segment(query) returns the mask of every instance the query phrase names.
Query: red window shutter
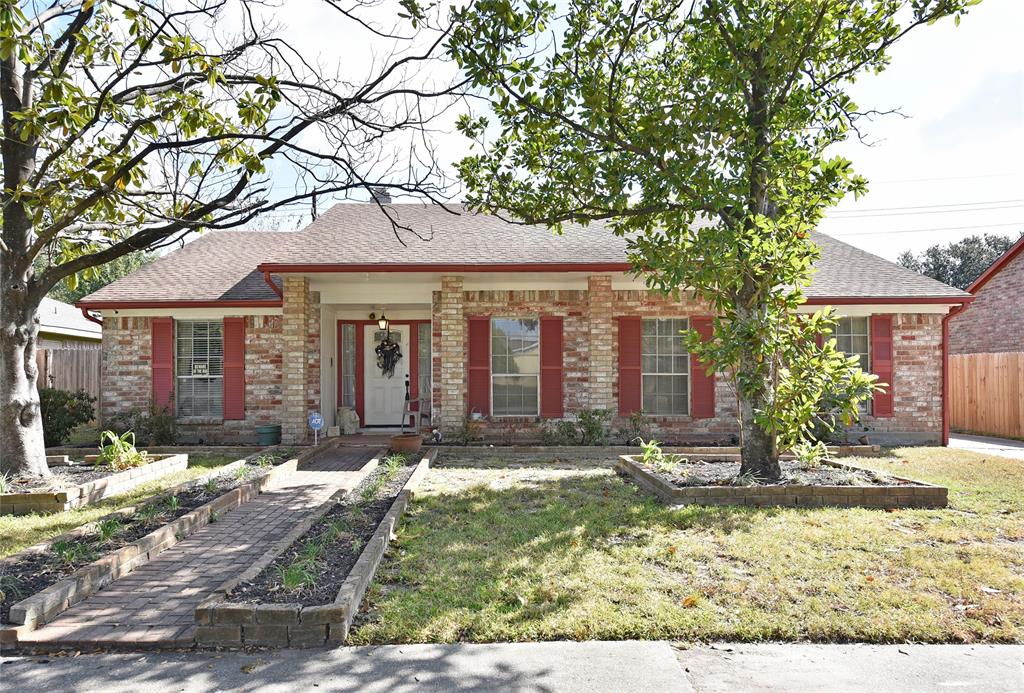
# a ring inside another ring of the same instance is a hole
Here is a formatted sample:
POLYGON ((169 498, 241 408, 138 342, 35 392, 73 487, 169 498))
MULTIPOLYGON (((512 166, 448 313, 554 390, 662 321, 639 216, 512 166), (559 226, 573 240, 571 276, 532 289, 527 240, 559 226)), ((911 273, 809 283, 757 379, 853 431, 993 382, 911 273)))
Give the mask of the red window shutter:
POLYGON ((173 319, 168 317, 156 317, 151 319, 151 353, 152 397, 154 406, 158 410, 170 410, 174 388, 174 326, 173 319))
MULTIPOLYGON (((691 354, 691 366, 690 371, 692 400, 691 405, 691 417, 696 418, 713 418, 715 414, 715 377, 714 372, 707 374, 706 365, 699 362, 694 354, 691 354)), ((709 316, 700 316, 690 318, 690 325, 700 336, 702 341, 709 341, 713 333, 713 318, 709 316)))
POLYGON ((223 325, 223 415, 225 420, 241 420, 245 418, 244 408, 245 376, 244 371, 245 349, 245 318, 224 318, 223 325))
POLYGON ((559 317, 541 317, 540 322, 540 417, 545 418, 560 418, 564 415, 563 400, 563 355, 564 351, 563 332, 563 319, 559 317))
POLYGON ((467 319, 469 343, 468 373, 467 412, 475 410, 486 416, 490 415, 491 388, 490 384, 491 350, 490 317, 471 317, 467 319))
POLYGON ((893 337, 892 314, 887 314, 871 315, 870 321, 871 343, 871 364, 873 372, 878 378, 878 382, 886 385, 886 392, 878 392, 874 395, 873 404, 873 415, 879 417, 889 417, 893 415, 894 405, 894 393, 893 382, 894 378, 893 337))
POLYGON ((618 366, 619 374, 618 395, 619 413, 623 416, 628 416, 634 412, 642 410, 641 373, 642 321, 639 316, 618 317, 618 366))

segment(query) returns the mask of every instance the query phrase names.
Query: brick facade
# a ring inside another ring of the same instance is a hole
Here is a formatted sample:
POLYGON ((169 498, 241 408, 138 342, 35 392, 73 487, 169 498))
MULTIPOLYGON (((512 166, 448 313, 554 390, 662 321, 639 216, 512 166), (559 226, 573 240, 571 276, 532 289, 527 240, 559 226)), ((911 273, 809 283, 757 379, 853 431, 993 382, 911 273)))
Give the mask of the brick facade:
MULTIPOLYGON (((618 415, 618 320, 622 316, 690 318, 710 313, 705 307, 685 295, 676 301, 646 290, 613 290, 610 276, 590 276, 586 290, 465 290, 461 276, 444 276, 431 298, 432 332, 431 340, 434 425, 449 432, 460 427, 466 414, 468 342, 466 319, 473 316, 559 316, 564 323, 563 404, 567 416, 585 407, 610 409, 615 412, 614 429, 626 423, 618 415)), ((320 297, 303 277, 285 276, 282 316, 249 316, 246 322, 245 420, 179 425, 182 434, 208 442, 249 442, 255 438, 255 425, 281 422, 285 443, 303 442, 308 437, 307 412, 320 407, 321 368, 320 357, 320 297)), ((894 416, 882 418, 865 417, 864 422, 870 442, 936 442, 942 437, 941 314, 898 313, 894 315, 894 416)), ((150 317, 111 317, 104 322, 103 417, 148 408, 151 396, 150 317)), ((652 417, 654 432, 660 439, 677 443, 734 442, 737 435, 735 390, 726 374, 718 373, 715 382, 715 412, 713 417, 696 419, 689 416, 652 417)), ((528 429, 533 420, 522 420, 528 429)))
MULTIPOLYGON (((178 423, 179 441, 185 443, 251 443, 256 441, 255 426, 280 422, 282 407, 282 316, 246 316, 245 331, 245 418, 241 420, 178 423)), ((103 326, 104 338, 103 365, 101 377, 103 397, 100 406, 101 420, 109 422, 119 417, 149 410, 152 398, 151 358, 151 317, 125 317, 106 319, 103 326)))
POLYGON ((975 300, 961 313, 949 320, 950 354, 1004 352, 1024 352, 1024 310, 1020 307, 1024 299, 1024 252, 1018 252, 1015 256, 978 289, 975 294, 975 300))

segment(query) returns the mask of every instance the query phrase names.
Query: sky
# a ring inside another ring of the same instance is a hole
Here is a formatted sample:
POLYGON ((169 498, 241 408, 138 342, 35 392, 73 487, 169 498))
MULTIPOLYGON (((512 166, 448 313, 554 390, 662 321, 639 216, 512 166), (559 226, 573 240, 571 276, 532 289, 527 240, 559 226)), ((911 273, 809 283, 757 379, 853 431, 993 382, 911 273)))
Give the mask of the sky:
MULTIPOLYGON (((869 181, 869 193, 856 201, 851 196, 828 214, 820 229, 851 244, 892 260, 905 250, 920 251, 933 244, 951 242, 975 233, 1013 234, 1024 229, 1024 17, 1024 0, 983 0, 956 27, 951 19, 915 30, 892 50, 891 66, 882 74, 866 76, 850 89, 854 101, 864 109, 899 109, 906 117, 889 114, 863 128, 870 145, 853 140, 837 148, 869 181)), ((384 53, 392 42, 369 34, 352 23, 326 14, 320 2, 286 2, 277 16, 286 36, 302 42, 304 52, 315 56, 321 64, 338 64, 342 72, 355 76, 365 74, 370 56, 384 53)), ((464 138, 453 132, 437 132, 441 156, 451 166, 468 151, 464 138)), ((304 211, 274 214, 264 223, 289 228, 303 224, 310 218, 304 211)), ((390 25, 398 2, 386 0, 372 14, 382 26, 390 25)))

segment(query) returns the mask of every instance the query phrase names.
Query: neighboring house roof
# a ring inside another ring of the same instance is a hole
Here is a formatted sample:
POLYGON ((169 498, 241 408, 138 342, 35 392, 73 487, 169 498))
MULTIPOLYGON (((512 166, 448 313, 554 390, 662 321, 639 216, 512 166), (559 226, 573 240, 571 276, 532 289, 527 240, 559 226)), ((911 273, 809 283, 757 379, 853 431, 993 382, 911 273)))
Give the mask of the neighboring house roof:
POLYGON ((44 297, 39 308, 40 328, 40 334, 53 334, 92 340, 102 340, 102 329, 100 325, 86 319, 78 308, 70 304, 44 297))
POLYGON ((967 291, 972 294, 976 294, 985 284, 997 274, 1017 256, 1024 251, 1024 235, 1019 240, 991 264, 971 285, 967 287, 967 291))
MULTIPOLYGON (((418 204, 386 205, 403 229, 395 230, 376 204, 338 204, 300 232, 212 232, 86 297, 80 304, 102 309, 104 303, 216 302, 222 304, 278 300, 278 296, 266 283, 261 272, 360 271, 546 271, 623 271, 629 268, 625 239, 615 236, 606 224, 593 223, 588 226, 567 223, 561 237, 543 227, 512 224, 493 216, 466 213, 462 206, 441 207, 418 204)), ((811 298, 948 300, 956 303, 968 294, 824 235, 813 234, 824 251, 814 281, 807 294, 811 298)))

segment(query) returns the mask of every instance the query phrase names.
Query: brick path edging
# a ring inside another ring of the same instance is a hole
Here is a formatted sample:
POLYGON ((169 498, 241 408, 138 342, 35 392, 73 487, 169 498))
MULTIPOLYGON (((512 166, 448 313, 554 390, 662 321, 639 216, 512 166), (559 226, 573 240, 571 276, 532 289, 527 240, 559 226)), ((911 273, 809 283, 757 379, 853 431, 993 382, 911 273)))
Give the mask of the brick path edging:
POLYGON ((307 647, 344 642, 367 589, 374 576, 393 533, 408 504, 437 454, 434 449, 424 455, 367 543, 340 589, 333 603, 311 606, 296 604, 245 604, 228 602, 230 591, 242 581, 254 577, 306 531, 332 506, 326 502, 309 521, 303 523, 287 536, 287 542, 280 542, 280 550, 268 553, 243 574, 228 581, 196 609, 196 644, 200 646, 231 647, 252 646, 277 647, 307 647))
MULTIPOLYGON (((8 493, 0 495, 0 515, 21 515, 35 513, 54 513, 95 503, 112 496, 124 493, 144 484, 171 473, 183 470, 188 466, 188 454, 155 455, 150 462, 135 468, 125 470, 103 478, 64 488, 59 491, 31 493, 8 493)), ((51 466, 62 466, 68 462, 54 461, 51 466)))
MULTIPOLYGON (((617 472, 630 478, 642 488, 670 504, 711 506, 728 505, 799 507, 823 507, 827 506, 881 508, 945 508, 948 503, 948 488, 900 477, 892 477, 913 485, 889 486, 781 485, 777 486, 724 486, 676 487, 646 469, 629 455, 621 455, 616 466, 617 472)), ((825 463, 849 471, 871 471, 857 466, 831 462, 825 463)))
MULTIPOLYGON (((68 577, 12 606, 9 616, 12 625, 0 626, 0 644, 5 649, 17 645, 19 633, 37 628, 96 592, 105 585, 135 569, 206 525, 218 514, 234 508, 264 492, 278 487, 283 479, 296 471, 298 464, 336 445, 326 441, 320 446, 305 450, 299 456, 273 468, 266 475, 243 484, 132 543, 81 568, 68 577)), ((26 552, 46 550, 56 539, 76 537, 86 533, 98 520, 3 559, 0 566, 26 552)), ((161 493, 160 498, 177 489, 193 486, 205 479, 246 464, 247 458, 226 465, 198 479, 187 482, 161 493)), ((155 497, 138 506, 123 509, 107 516, 123 515, 156 501, 155 497)))

